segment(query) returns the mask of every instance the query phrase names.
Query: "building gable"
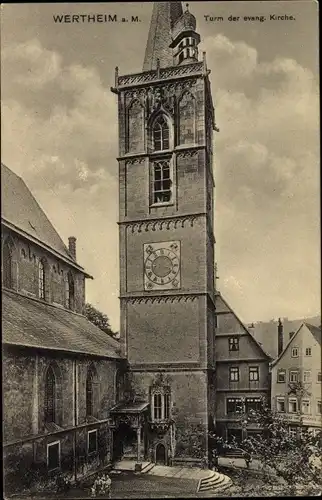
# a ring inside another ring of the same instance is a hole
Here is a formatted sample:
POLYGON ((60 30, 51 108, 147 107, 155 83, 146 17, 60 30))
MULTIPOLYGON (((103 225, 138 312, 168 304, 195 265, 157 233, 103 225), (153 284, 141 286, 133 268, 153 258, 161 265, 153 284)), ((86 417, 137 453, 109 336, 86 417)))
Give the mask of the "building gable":
POLYGON ((225 335, 238 336, 247 336, 247 357, 252 358, 263 358, 264 361, 270 358, 270 357, 251 334, 233 310, 228 304, 221 294, 217 293, 216 298, 217 336, 225 335))

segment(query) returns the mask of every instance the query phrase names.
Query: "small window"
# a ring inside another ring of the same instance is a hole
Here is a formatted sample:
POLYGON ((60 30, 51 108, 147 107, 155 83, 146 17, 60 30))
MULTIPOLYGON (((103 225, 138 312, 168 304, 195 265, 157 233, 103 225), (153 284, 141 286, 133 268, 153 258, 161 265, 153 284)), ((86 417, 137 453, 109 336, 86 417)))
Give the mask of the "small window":
POLYGON ((230 377, 230 381, 239 381, 239 368, 237 367, 230 367, 229 371, 230 377))
POLYGON ((311 347, 309 347, 305 349, 305 355, 307 356, 311 356, 312 355, 311 351, 311 347))
POLYGON ((302 413, 307 415, 311 413, 311 411, 310 400, 302 400, 302 413))
POLYGON ((21 255, 24 260, 26 257, 26 253, 24 249, 22 247, 21 251, 21 255))
POLYGON ((167 203, 171 202, 172 196, 172 176, 170 162, 169 160, 163 160, 161 161, 156 161, 153 166, 153 186, 152 203, 167 203))
POLYGON ((226 403, 226 410, 227 414, 240 413, 242 412, 243 408, 242 400, 239 398, 227 398, 226 403))
POLYGON ((282 397, 277 397, 276 402, 277 403, 276 406, 277 412, 285 413, 285 399, 282 397))
POLYGON ((257 367, 249 367, 249 381, 259 381, 259 368, 257 367))
POLYGON ((229 350, 230 352, 235 351, 239 351, 239 338, 237 337, 231 337, 228 339, 229 345, 229 350))
POLYGON ((97 445, 97 431, 96 429, 94 430, 88 431, 88 454, 96 453, 97 451, 98 446, 97 445))
POLYGON ((320 400, 318 400, 317 403, 317 414, 322 414, 322 405, 320 400))
POLYGON ((317 377, 317 382, 320 383, 321 383, 322 379, 322 372, 318 372, 317 377))
POLYGON ((289 427, 289 435, 292 437, 296 437, 297 435, 297 428, 293 427, 289 427))
POLYGON ((289 401, 289 413, 296 413, 298 409, 297 400, 296 398, 290 398, 289 401))
POLYGON ((303 376, 303 381, 307 383, 311 382, 311 371, 304 371, 303 376))
POLYGON ((289 381, 292 382, 298 382, 298 372, 296 371, 290 371, 289 377, 289 381))
POLYGON ((60 443, 61 442, 58 441, 51 443, 50 442, 47 446, 47 466, 49 471, 51 471, 56 470, 60 468, 60 443))
POLYGON ((180 64, 182 62, 184 58, 184 55, 183 50, 179 55, 179 59, 178 60, 180 64))
POLYGON ((291 352, 291 356, 294 357, 298 357, 299 355, 299 348, 297 347, 293 347, 291 352))
POLYGON ((286 381, 286 371, 284 370, 279 370, 277 373, 277 382, 280 383, 285 383, 286 381))

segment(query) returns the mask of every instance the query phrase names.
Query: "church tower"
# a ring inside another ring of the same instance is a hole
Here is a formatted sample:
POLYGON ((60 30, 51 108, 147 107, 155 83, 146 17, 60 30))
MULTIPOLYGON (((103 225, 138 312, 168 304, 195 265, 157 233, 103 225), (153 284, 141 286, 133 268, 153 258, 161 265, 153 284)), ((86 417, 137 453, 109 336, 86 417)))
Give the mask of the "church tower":
POLYGON ((187 462, 200 465, 208 462, 208 431, 213 422, 215 410, 214 373, 215 303, 213 201, 213 149, 214 111, 205 54, 201 60, 198 48, 200 37, 196 30, 196 18, 187 10, 183 11, 181 2, 154 2, 143 67, 140 73, 121 76, 116 68, 114 92, 118 97, 119 141, 119 212, 121 324, 120 339, 124 355, 127 359, 135 401, 150 403, 144 443, 145 458, 170 465, 187 462))

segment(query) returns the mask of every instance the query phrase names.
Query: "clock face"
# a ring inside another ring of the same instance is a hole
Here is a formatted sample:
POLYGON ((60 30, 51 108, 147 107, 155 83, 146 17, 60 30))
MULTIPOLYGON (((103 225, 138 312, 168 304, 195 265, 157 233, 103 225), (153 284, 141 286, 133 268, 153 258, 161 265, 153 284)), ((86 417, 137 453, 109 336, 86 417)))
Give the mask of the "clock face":
POLYGON ((180 288, 180 242, 176 241, 172 241, 170 242, 163 242, 144 245, 144 281, 145 289, 149 290, 156 289, 180 288))

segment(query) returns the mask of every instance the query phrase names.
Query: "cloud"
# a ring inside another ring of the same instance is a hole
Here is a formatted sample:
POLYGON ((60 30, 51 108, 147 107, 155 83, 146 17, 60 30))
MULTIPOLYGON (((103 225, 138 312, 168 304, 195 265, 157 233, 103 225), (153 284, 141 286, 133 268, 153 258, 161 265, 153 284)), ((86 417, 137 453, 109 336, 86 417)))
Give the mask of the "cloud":
MULTIPOLYGON (((215 150, 216 208, 215 223, 217 260, 219 264, 220 287, 245 322, 277 316, 298 316, 316 313, 320 309, 319 250, 319 146, 318 87, 312 73, 294 60, 278 57, 270 61, 263 61, 256 49, 243 42, 233 41, 222 35, 204 40, 216 111, 216 120, 220 130, 215 139, 215 150)), ((118 328, 119 318, 118 302, 117 167, 117 104, 115 96, 104 86, 96 68, 77 64, 66 64, 60 54, 43 47, 37 39, 6 47, 2 61, 2 72, 6 75, 2 102, 2 153, 5 163, 23 177, 65 240, 72 234, 77 236, 77 250, 80 263, 96 278, 87 285, 88 299, 110 316, 113 327, 118 328)))
POLYGON ((3 66, 16 84, 14 95, 4 99, 2 105, 2 154, 4 162, 23 178, 65 241, 72 234, 77 236, 77 248, 78 260, 96 280, 87 282, 87 299, 109 315, 114 328, 118 328, 119 319, 118 300, 118 254, 117 201, 114 195, 118 192, 117 179, 117 122, 107 117, 117 117, 117 103, 114 95, 104 87, 95 68, 72 65, 66 66, 59 55, 42 47, 38 41, 32 40, 28 43, 6 48, 3 66), (48 90, 49 85, 55 87, 55 97, 46 112, 39 108, 39 103, 48 90), (30 66, 33 76, 28 76, 28 83, 23 77, 30 66), (26 87, 39 91, 30 97, 26 87))
POLYGON ((15 82, 25 87, 31 88, 40 89, 57 78, 61 70, 61 56, 55 52, 44 49, 36 38, 26 43, 17 43, 5 48, 2 52, 2 63, 11 73, 6 75, 6 81, 10 80, 11 84, 15 82))
POLYGON ((242 310, 241 316, 250 320, 277 316, 282 312, 296 317, 306 314, 314 314, 320 310, 319 255, 319 145, 318 86, 312 73, 292 59, 277 58, 271 61, 261 61, 255 49, 242 42, 232 42, 222 35, 205 40, 203 49, 207 51, 208 66, 211 70, 212 85, 216 111, 216 121, 220 130, 215 139, 216 217, 216 234, 221 288, 242 310))

